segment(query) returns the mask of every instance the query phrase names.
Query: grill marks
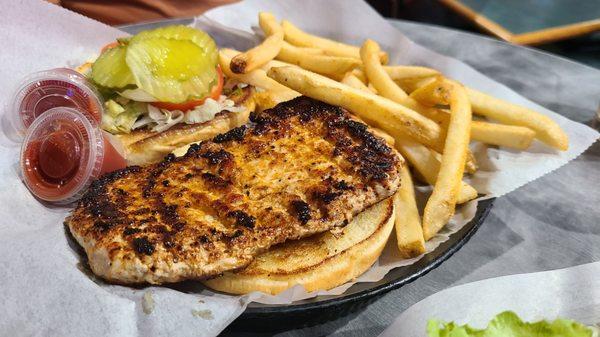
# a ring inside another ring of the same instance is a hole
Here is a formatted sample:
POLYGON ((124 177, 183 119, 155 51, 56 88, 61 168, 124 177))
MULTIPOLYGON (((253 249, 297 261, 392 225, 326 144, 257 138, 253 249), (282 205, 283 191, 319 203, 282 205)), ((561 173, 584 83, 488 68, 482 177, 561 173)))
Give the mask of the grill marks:
POLYGON ((305 224, 311 219, 311 212, 309 204, 301 200, 293 200, 291 203, 292 211, 296 216, 300 222, 300 223, 304 225, 305 224))
POLYGON ((383 141, 369 133, 365 125, 353 120, 345 110, 302 97, 252 116, 253 125, 236 128, 209 141, 192 145, 183 157, 167 156, 162 162, 146 167, 132 167, 106 175, 94 183, 69 220, 70 229, 110 249, 111 259, 120 254, 122 260, 137 258, 144 260, 158 281, 167 274, 151 269, 183 261, 197 268, 208 268, 191 276, 182 275, 180 279, 212 276, 229 269, 242 267, 263 249, 291 238, 298 238, 346 224, 352 215, 394 193, 398 186, 398 156, 383 141))
POLYGON ((242 141, 246 133, 248 127, 244 125, 244 126, 237 127, 223 134, 218 135, 212 140, 216 143, 222 143, 230 141, 242 141))
MULTIPOLYGON (((102 233, 117 225, 127 223, 134 225, 123 228, 123 235, 131 240, 133 247, 138 253, 151 254, 154 250, 153 242, 145 236, 138 236, 145 232, 160 233, 162 237, 160 241, 167 247, 172 246, 173 237, 186 226, 186 222, 179 217, 178 206, 165 201, 165 191, 176 189, 164 173, 171 165, 190 158, 201 160, 207 165, 194 165, 183 176, 184 180, 201 179, 209 190, 226 190, 234 187, 230 178, 235 176, 235 162, 233 154, 218 145, 230 142, 243 142, 249 133, 255 136, 264 136, 268 134, 272 142, 285 136, 291 130, 294 116, 304 125, 319 119, 325 128, 325 139, 334 144, 333 156, 343 156, 353 165, 358 167, 357 172, 367 179, 385 179, 397 161, 396 157, 390 155, 391 150, 383 141, 369 132, 366 125, 351 119, 343 109, 304 97, 300 97, 259 114, 252 114, 251 119, 255 124, 252 128, 242 126, 215 137, 212 143, 206 141, 190 146, 183 159, 170 154, 161 162, 147 168, 131 167, 110 174, 95 182, 80 204, 96 218, 93 227, 102 233), (130 216, 121 211, 123 204, 127 204, 128 192, 121 188, 114 188, 112 195, 106 188, 111 183, 143 170, 149 171, 142 190, 142 196, 150 207, 139 208, 130 216), (115 202, 110 200, 114 196, 115 202)), ((307 194, 306 198, 312 205, 300 199, 291 200, 288 212, 304 225, 314 217, 310 208, 318 209, 322 219, 329 216, 327 206, 346 192, 355 189, 348 182, 327 177, 322 184, 307 194)), ((227 203, 195 195, 216 211, 211 213, 219 221, 230 219, 235 226, 251 231, 257 223, 255 217, 243 211, 234 209, 227 203)), ((202 244, 209 243, 224 237, 235 238, 242 236, 244 231, 238 230, 225 232, 213 230, 199 236, 198 242, 202 244)), ((275 147, 262 140, 248 139, 255 158, 266 154, 275 147)), ((187 189, 183 189, 174 196, 183 195, 187 189)))
POLYGON ((238 226, 242 226, 251 229, 255 228, 254 227, 256 222, 256 218, 243 211, 239 210, 228 212, 227 216, 235 219, 235 224, 238 226))
MULTIPOLYGON (((116 226, 120 225, 124 219, 124 215, 118 207, 111 199, 108 194, 108 184, 120 179, 126 179, 128 175, 139 172, 141 168, 137 166, 131 166, 104 176, 103 179, 94 181, 87 192, 81 200, 79 204, 83 205, 94 218, 92 230, 96 230, 101 232, 105 232, 116 226)), ((121 200, 126 197, 126 192, 121 189, 115 189, 116 199, 121 200)))

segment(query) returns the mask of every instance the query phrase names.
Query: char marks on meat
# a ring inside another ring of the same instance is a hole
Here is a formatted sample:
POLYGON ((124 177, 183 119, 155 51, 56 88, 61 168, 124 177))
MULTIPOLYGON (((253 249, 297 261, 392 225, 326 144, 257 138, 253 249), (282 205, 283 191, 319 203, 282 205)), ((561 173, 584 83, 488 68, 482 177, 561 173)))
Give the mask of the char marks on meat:
POLYGON ((252 124, 234 129, 209 141, 191 146, 183 157, 168 156, 160 163, 144 167, 131 167, 105 175, 94 183, 67 220, 70 231, 87 252, 91 268, 98 275, 115 283, 163 283, 212 277, 227 271, 244 267, 256 256, 273 245, 289 240, 305 237, 347 224, 353 216, 379 201, 392 195, 399 186, 399 170, 402 160, 383 140, 371 133, 366 125, 356 121, 346 110, 304 97, 300 97, 251 116, 252 124))

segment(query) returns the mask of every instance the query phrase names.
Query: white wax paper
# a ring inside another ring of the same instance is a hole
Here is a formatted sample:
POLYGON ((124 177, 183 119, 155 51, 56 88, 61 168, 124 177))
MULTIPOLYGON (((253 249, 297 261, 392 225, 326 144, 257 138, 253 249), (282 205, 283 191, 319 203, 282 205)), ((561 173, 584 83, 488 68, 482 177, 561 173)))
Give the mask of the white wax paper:
MULTIPOLYGON (((0 292, 0 331, 9 335, 51 335, 72 336, 86 334, 118 336, 141 335, 215 335, 243 311, 249 300, 271 303, 287 303, 292 300, 313 296, 298 286, 278 297, 254 295, 243 297, 215 294, 202 288, 198 283, 188 282, 170 287, 130 288, 105 284, 88 275, 77 246, 67 237, 62 223, 69 209, 46 207, 31 196, 17 175, 19 145, 0 135, 0 233, 0 282, 2 286, 0 292)), ((584 151, 599 135, 587 126, 572 122, 533 103, 457 61, 434 53, 412 43, 364 3, 359 1, 286 0, 282 1, 248 1, 216 9, 196 21, 195 25, 203 27, 214 35, 220 45, 244 49, 258 40, 250 34, 239 34, 224 27, 228 26, 249 32, 257 23, 257 13, 261 10, 272 11, 277 17, 288 19, 307 31, 358 44, 367 37, 377 40, 391 54, 390 64, 413 64, 430 65, 471 86, 499 97, 536 109, 558 121, 571 138, 570 151, 559 153, 537 144, 525 153, 488 149, 489 163, 473 178, 473 184, 481 191, 500 196, 563 165, 584 151)), ((4 49, 0 56, 0 103, 4 123, 14 88, 21 78, 35 71, 78 64, 97 54, 100 47, 125 33, 38 0, 20 0, 3 7, 0 13, 0 36, 4 49)), ((411 263, 415 260, 399 260, 392 249, 387 249, 378 263, 357 281, 376 281, 393 267, 411 263)), ((427 244, 430 250, 471 218, 476 207, 473 201, 461 209, 451 224, 437 237, 427 244)), ((351 284, 347 284, 325 293, 341 293, 351 284)))
POLYGON ((448 321, 454 321, 459 324, 468 324, 477 328, 484 328, 495 315, 507 310, 515 311, 524 321, 552 320, 559 318, 573 319, 587 325, 597 325, 600 320, 600 261, 573 267, 550 271, 504 276, 470 283, 447 289, 430 296, 412 306, 401 314, 379 337, 413 336, 417 337, 426 336, 426 325, 428 320, 433 318, 448 321))

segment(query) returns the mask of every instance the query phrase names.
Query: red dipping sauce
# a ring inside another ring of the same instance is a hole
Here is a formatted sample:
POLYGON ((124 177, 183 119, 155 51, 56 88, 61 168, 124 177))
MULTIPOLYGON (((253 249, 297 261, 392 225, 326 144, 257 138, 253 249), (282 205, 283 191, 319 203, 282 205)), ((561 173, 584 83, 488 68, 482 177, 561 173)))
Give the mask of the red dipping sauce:
POLYGON ((40 199, 50 202, 62 204, 70 203, 80 198, 91 182, 103 174, 126 166, 125 160, 113 146, 99 128, 95 120, 91 120, 88 115, 77 109, 66 107, 56 107, 46 111, 33 122, 27 131, 21 150, 21 168, 25 184, 34 195, 40 199))
POLYGON ((23 137, 25 132, 35 119, 54 107, 69 107, 77 109, 84 113, 91 119, 100 122, 102 117, 102 102, 94 86, 89 83, 85 77, 72 69, 64 68, 58 68, 32 74, 24 79, 16 93, 13 108, 12 116, 9 116, 16 138, 23 137))

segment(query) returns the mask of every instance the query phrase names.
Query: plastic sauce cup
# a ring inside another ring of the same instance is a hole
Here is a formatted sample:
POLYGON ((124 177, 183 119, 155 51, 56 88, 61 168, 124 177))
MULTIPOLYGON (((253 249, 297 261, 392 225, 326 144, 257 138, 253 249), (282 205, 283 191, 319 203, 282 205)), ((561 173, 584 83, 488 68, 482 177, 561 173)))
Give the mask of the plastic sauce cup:
POLYGON ((68 204, 80 198, 91 182, 103 174, 126 167, 126 162, 109 141, 107 137, 100 129, 97 122, 90 118, 89 112, 69 107, 56 107, 45 111, 32 122, 27 131, 21 149, 21 157, 20 164, 24 182, 33 195, 42 200, 59 204, 68 204))
POLYGON ((71 69, 65 68, 57 68, 32 74, 24 79, 19 86, 14 98, 11 112, 7 115, 12 129, 12 138, 21 139, 27 130, 36 119, 51 109, 57 107, 68 107, 77 109, 99 124, 102 118, 103 104, 101 97, 93 85, 81 74, 71 69))

